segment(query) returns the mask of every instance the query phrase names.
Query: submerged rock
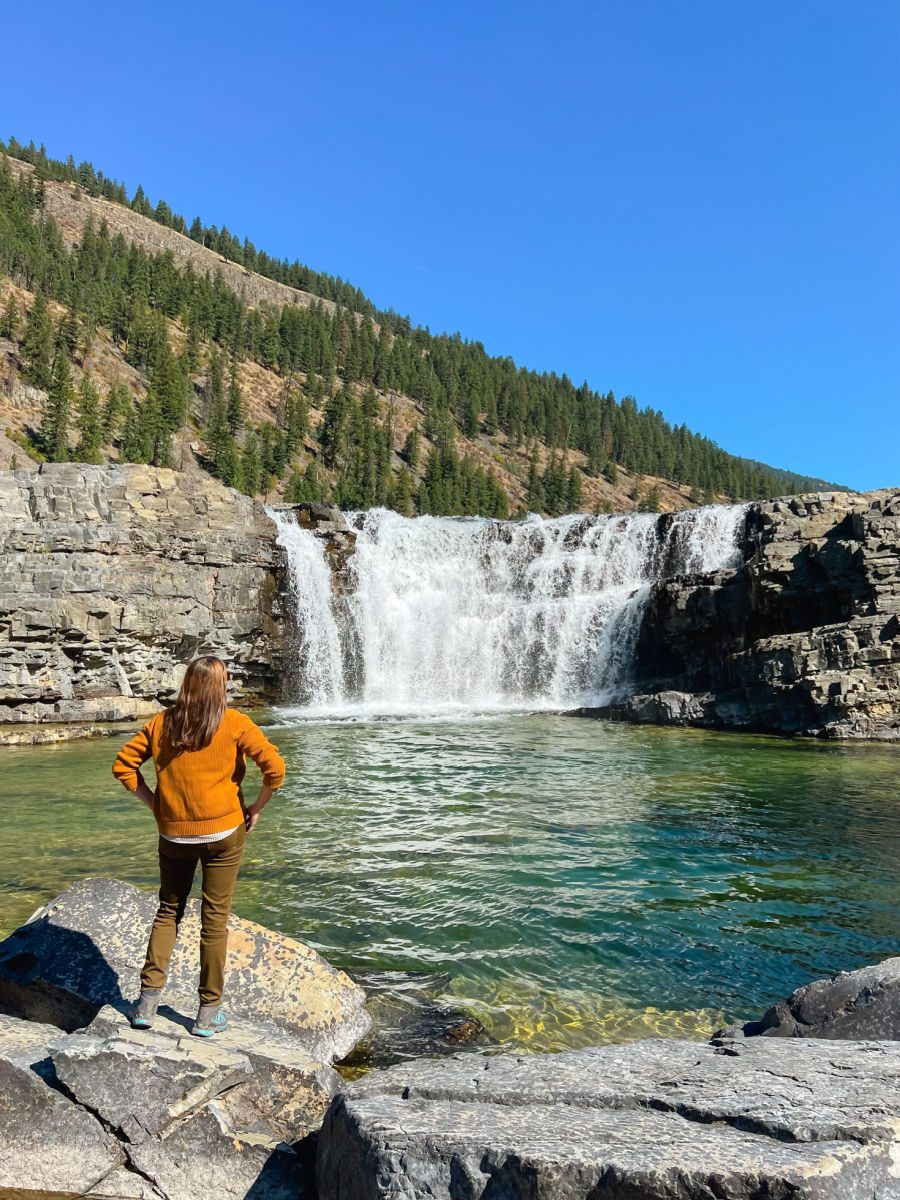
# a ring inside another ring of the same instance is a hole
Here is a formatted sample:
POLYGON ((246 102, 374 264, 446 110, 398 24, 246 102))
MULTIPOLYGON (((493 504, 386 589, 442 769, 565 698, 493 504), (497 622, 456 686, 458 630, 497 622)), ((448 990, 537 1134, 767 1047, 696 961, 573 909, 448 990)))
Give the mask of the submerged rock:
MULTIPOLYGON (((105 1004, 120 1009, 139 992, 139 974, 157 901, 153 895, 114 879, 92 878, 80 881, 44 907, 0 944, 0 1011, 73 1030, 87 1025, 105 1004)), ((307 946, 232 915, 227 970, 227 1005, 230 1013, 256 1027, 267 1025, 290 1032, 301 1049, 320 1061, 329 1062, 348 1053, 371 1026, 363 990, 307 946)), ((197 1010, 199 903, 190 900, 181 927, 165 997, 167 1004, 186 1018, 197 1010)))
POLYGON ((407 1059, 454 1053, 463 1045, 483 1047, 493 1044, 483 1025, 467 1011, 447 999, 446 994, 452 978, 446 973, 434 973, 369 970, 351 972, 351 977, 366 990, 373 1028, 341 1065, 345 1073, 379 1068, 407 1059))
POLYGON ((841 972, 828 979, 818 980, 797 989, 788 997, 769 1008, 760 1020, 722 1031, 719 1036, 754 1036, 798 1038, 900 1040, 900 956, 851 972, 841 972))
POLYGON ((656 1040, 552 1055, 486 1057, 474 1055, 406 1063, 369 1076, 346 1089, 330 1106, 319 1140, 317 1172, 320 1200, 381 1200, 396 1196, 454 1200, 502 1197, 506 1200, 676 1200, 715 1197, 743 1200, 763 1196, 839 1200, 897 1200, 900 1115, 900 1044, 742 1041, 716 1047, 686 1042, 656 1040))

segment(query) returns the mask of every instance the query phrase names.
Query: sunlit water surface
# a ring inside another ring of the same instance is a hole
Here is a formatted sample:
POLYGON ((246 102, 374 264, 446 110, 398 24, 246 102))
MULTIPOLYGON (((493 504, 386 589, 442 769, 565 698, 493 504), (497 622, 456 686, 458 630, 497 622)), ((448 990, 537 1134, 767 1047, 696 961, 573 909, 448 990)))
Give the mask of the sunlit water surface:
MULTIPOLYGON (((808 979, 877 960, 900 950, 900 817, 896 747, 832 745, 615 725, 550 715, 411 721, 304 722, 276 712, 264 717, 288 762, 288 779, 252 836, 235 900, 238 913, 309 942, 339 966, 450 972, 453 1000, 475 1013, 503 1045, 540 1049, 679 1032, 703 1034, 725 1019, 747 1018, 808 979)), ((155 884, 155 836, 150 815, 110 777, 109 766, 122 734, 108 741, 2 749, 6 815, 0 827, 0 929, 10 929, 69 883, 88 874, 114 875, 151 889, 155 884)))

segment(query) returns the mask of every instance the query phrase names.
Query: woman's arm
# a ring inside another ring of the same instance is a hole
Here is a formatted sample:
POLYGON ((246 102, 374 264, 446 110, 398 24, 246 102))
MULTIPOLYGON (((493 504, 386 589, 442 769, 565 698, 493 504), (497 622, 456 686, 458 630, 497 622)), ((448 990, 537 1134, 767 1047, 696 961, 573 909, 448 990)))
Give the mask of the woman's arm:
POLYGON ((285 763, 278 750, 265 736, 261 729, 249 718, 244 716, 238 739, 238 748, 246 755, 252 758, 263 774, 263 783, 256 801, 246 809, 245 820, 247 831, 252 832, 262 811, 268 803, 275 791, 283 783, 285 772, 285 763))
POLYGON ((142 764, 150 758, 152 754, 150 732, 150 725, 148 724, 120 750, 112 766, 112 773, 128 790, 134 792, 145 805, 152 810, 155 796, 146 783, 139 769, 142 764))
POLYGON ((245 817, 245 824, 248 833, 252 832, 255 827, 261 812, 269 801, 274 793, 275 789, 268 787, 264 784, 261 788, 256 801, 246 810, 245 817))

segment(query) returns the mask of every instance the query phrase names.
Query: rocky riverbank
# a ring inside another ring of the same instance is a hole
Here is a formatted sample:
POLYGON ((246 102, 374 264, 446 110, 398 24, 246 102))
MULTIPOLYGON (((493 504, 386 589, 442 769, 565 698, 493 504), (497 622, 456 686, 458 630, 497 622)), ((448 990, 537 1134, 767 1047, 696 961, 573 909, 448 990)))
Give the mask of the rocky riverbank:
MULTIPOLYGON (((296 648, 287 613, 284 562, 275 527, 262 506, 207 477, 145 467, 46 464, 36 472, 0 472, 0 720, 16 743, 29 740, 22 728, 38 723, 94 726, 107 721, 139 719, 175 694, 185 662, 198 653, 218 653, 231 664, 234 701, 249 704, 278 700, 296 648)), ((900 490, 864 494, 830 493, 750 504, 743 511, 739 565, 711 575, 663 575, 651 588, 638 630, 627 697, 591 714, 622 720, 831 737, 888 740, 900 738, 900 490)), ((350 591, 354 536, 339 513, 324 506, 305 506, 300 516, 324 540, 337 595, 350 591)), ((672 516, 661 516, 660 538, 672 516)))
POLYGON ((126 1019, 154 906, 152 895, 116 881, 93 879, 77 883, 0 944, 0 1193, 35 1198, 60 1195, 126 1200, 314 1200, 599 1200, 899 1200, 900 1183, 900 959, 807 986, 773 1007, 760 1021, 720 1032, 710 1043, 663 1039, 550 1055, 465 1053, 400 1062, 345 1085, 331 1065, 366 1035, 370 1023, 361 989, 307 946, 232 917, 228 985, 231 1029, 207 1043, 186 1034, 196 998, 197 911, 191 906, 182 928, 163 1007, 151 1032, 131 1030, 126 1019))

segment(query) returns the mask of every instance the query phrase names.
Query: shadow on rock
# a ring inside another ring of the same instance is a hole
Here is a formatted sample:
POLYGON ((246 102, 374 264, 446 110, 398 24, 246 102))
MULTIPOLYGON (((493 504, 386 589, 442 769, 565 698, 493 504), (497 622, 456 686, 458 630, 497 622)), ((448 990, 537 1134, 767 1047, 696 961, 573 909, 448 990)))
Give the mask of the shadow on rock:
POLYGON ((55 924, 47 917, 41 917, 23 926, 0 945, 0 1012, 24 1019, 55 1025, 69 1033, 89 1024, 105 1004, 124 1010, 127 1002, 121 991, 117 974, 93 939, 85 933, 55 924))

